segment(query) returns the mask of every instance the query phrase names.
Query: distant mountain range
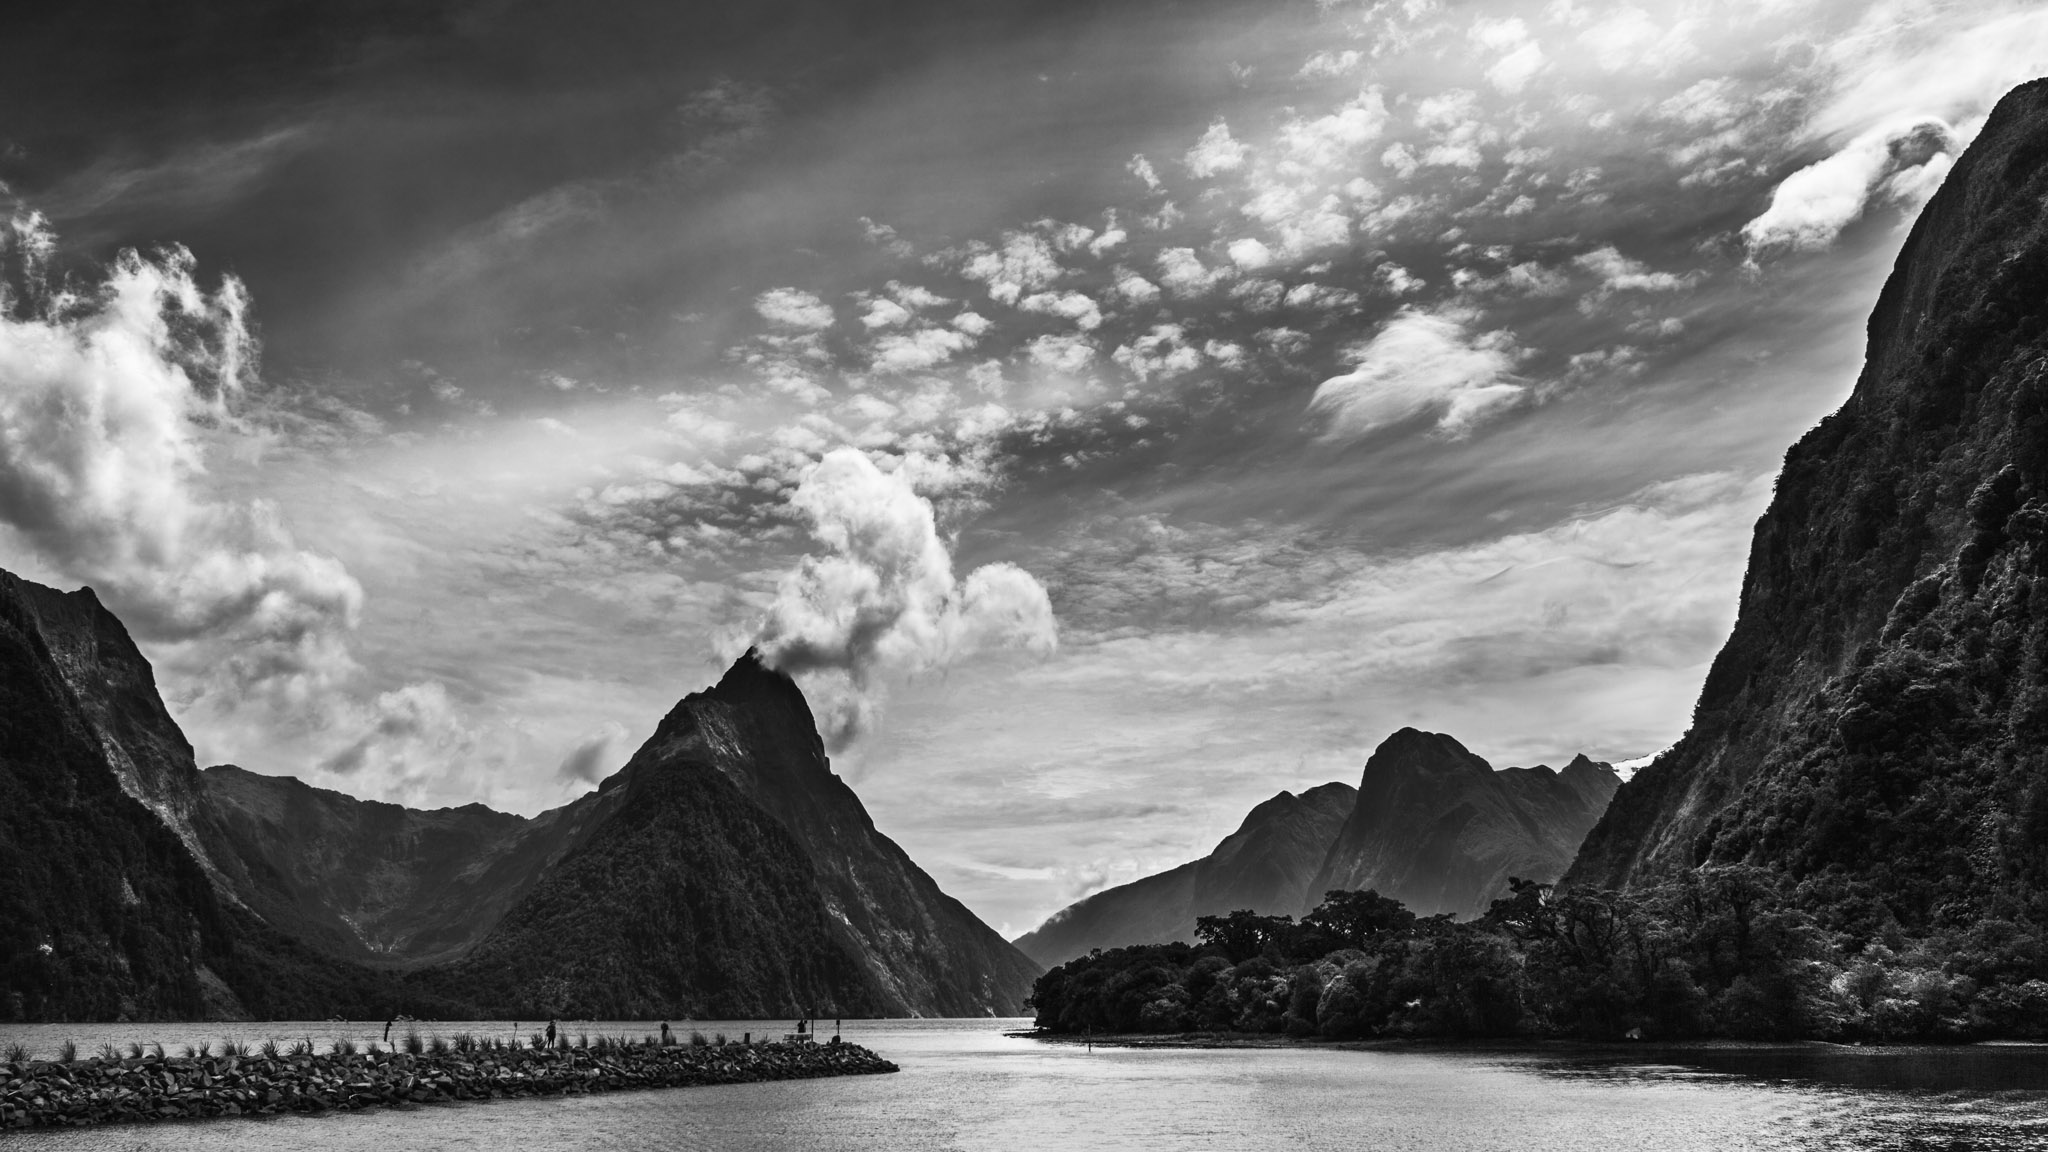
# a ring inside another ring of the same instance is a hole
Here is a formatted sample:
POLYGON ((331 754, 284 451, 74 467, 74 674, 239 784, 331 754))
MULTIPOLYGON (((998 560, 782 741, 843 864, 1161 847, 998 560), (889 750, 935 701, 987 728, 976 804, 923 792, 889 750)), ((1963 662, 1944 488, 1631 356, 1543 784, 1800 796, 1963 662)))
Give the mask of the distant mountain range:
POLYGON ((1578 756, 1561 773, 1546 766, 1496 770, 1449 736, 1404 728, 1385 739, 1366 762, 1359 788, 1330 782, 1296 796, 1284 791, 1253 809, 1238 830, 1202 859, 1089 896, 1055 914, 1015 944, 1032 959, 1048 967, 1101 948, 1195 938, 1196 917, 1246 909, 1268 914, 1298 915, 1315 907, 1329 890, 1373 890, 1400 900, 1418 914, 1478 915, 1507 891, 1510 876, 1549 882, 1560 877, 1621 783, 1613 767, 1578 756))
POLYGON ((830 769, 810 711, 795 683, 747 654, 712 689, 685 697, 634 757, 595 792, 530 820, 474 805, 426 812, 366 801, 229 766, 197 771, 190 746, 159 700, 151 669, 118 620, 87 590, 64 594, 0 572, 0 878, 0 1017, 30 1019, 442 1016, 582 1016, 979 1015, 1018 1012, 1039 968, 947 895, 873 824, 856 796, 830 769))
POLYGON ((1347 784, 1329 783, 1295 794, 1283 791, 1252 809, 1239 828, 1203 858, 1092 895, 1054 914, 1036 929, 1016 939, 1017 948, 1047 968, 1097 949, 1171 940, 1193 941, 1198 916, 1244 908, 1293 914, 1303 901, 1307 881, 1319 868, 1331 842, 1352 811, 1358 792, 1347 784))

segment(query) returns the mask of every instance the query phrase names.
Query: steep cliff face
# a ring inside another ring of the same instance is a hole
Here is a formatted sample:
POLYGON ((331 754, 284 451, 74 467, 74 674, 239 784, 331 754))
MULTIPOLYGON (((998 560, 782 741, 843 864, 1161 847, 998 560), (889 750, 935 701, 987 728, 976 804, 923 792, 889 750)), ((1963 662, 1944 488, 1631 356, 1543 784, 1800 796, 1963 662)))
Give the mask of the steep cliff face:
POLYGON ((1194 941, 1197 917, 1246 909, 1266 914, 1293 914, 1309 900, 1307 890, 1334 836, 1352 810, 1357 792, 1343 783, 1329 783, 1296 795, 1285 790, 1254 808, 1239 827, 1207 856, 1176 868, 1094 894, 1054 914, 1042 926, 1016 940, 1017 948, 1047 968, 1101 948, 1170 941, 1194 941))
POLYGON ((402 969, 453 959, 467 953, 537 881, 611 811, 615 797, 597 792, 530 820, 477 805, 427 811, 362 800, 308 785, 294 778, 265 776, 224 764, 201 772, 202 794, 210 815, 207 848, 231 882, 235 895, 270 923, 333 956, 402 969))
POLYGON ((158 699, 149 667, 120 624, 87 589, 65 594, 0 572, 0 1018, 42 1020, 288 1018, 397 1011, 445 1015, 445 1001, 412 993, 375 974, 327 959, 277 932, 223 893, 191 845, 209 827, 189 749, 158 699))
POLYGON ((1373 890, 1399 900, 1419 915, 1476 916, 1507 892, 1510 877, 1552 882, 1561 876, 1621 782, 1611 766, 1578 756, 1561 772, 1543 766, 1496 771, 1449 736, 1405 728, 1388 737, 1366 762, 1353 812, 1337 836, 1310 887, 1311 906, 1327 890, 1373 890))
POLYGON ((1771 507, 1757 525, 1736 628, 1711 669, 1686 738, 1624 786, 1566 878, 1571 886, 1619 888, 1708 863, 1745 862, 1780 869, 1804 884, 1814 906, 1854 908, 1865 932, 1892 920, 1917 931, 1992 917, 2044 917, 2048 881, 2048 407, 2048 83, 2035 82, 2008 94, 1917 221, 1870 319, 1867 359, 1851 399, 1790 450, 1771 507))

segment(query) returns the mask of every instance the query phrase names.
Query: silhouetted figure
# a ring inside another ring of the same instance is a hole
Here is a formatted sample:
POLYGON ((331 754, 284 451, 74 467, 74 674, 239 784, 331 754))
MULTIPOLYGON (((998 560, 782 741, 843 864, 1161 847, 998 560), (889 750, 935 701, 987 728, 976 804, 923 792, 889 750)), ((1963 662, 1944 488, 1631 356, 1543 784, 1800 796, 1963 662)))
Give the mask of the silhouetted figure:
POLYGON ((395 1021, 395 1017, 387 1021, 384 1028, 383 1039, 387 1044, 390 1040, 391 1030, 395 1021))
POLYGON ((555 1022, 551 1019, 547 1024, 545 1034, 548 1047, 554 1047, 556 1038, 557 1031, 555 1022))
POLYGON ((669 1046, 671 1042, 670 1035, 670 1026, 668 1022, 662 1021, 660 1028, 661 1045, 665 1047, 669 1046))

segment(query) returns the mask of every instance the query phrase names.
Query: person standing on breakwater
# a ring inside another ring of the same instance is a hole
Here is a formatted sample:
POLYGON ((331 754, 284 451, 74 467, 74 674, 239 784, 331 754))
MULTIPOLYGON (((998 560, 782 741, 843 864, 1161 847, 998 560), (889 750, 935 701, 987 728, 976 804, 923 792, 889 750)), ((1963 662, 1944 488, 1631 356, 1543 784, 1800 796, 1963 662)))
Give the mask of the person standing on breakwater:
POLYGON ((662 1047, 666 1047, 670 1045, 670 1036, 671 1032, 669 1022, 663 1021, 660 1027, 660 1038, 662 1047))
POLYGON ((383 1039, 387 1044, 390 1040, 391 1030, 395 1021, 395 1017, 387 1021, 383 1031, 383 1039))
POLYGON ((556 1035, 556 1026, 555 1021, 551 1019, 547 1024, 545 1033, 547 1045, 550 1049, 554 1046, 556 1035))

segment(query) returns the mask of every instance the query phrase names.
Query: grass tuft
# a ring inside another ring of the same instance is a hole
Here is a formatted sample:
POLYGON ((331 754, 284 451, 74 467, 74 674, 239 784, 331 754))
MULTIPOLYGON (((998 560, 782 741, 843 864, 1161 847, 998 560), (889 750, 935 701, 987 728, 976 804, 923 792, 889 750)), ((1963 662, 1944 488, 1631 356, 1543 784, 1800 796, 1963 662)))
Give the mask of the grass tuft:
POLYGON ((378 1042, 374 1041, 369 1041, 366 1046, 366 1054, 372 1056, 382 1055, 378 1042))
POLYGON ((690 1046, 697 1048, 707 1047, 709 1042, 701 1031, 693 1030, 690 1035, 690 1046))
POLYGON ((237 1057, 246 1054, 246 1048, 234 1040, 230 1039, 222 1041, 219 1047, 219 1051, 222 1056, 237 1057))
POLYGON ((16 1042, 9 1044, 6 1050, 6 1062, 10 1064, 19 1064, 28 1063, 30 1056, 29 1050, 22 1043, 16 1042))
POLYGON ((78 1056, 76 1043, 67 1039, 60 1047, 58 1059, 60 1063, 70 1064, 76 1061, 78 1056))
POLYGON ((282 1052, 275 1038, 269 1038, 264 1041, 260 1050, 263 1057, 273 1060, 282 1057, 282 1052))
POLYGON ((728 1043, 726 1035, 723 1032, 715 1033, 714 1042, 717 1046, 723 1047, 728 1043))
POLYGON ((422 1055, 425 1049, 421 1037, 416 1029, 408 1030, 404 1041, 405 1051, 412 1055, 422 1055))
POLYGON ((141 1059, 144 1055, 144 1051, 142 1045, 138 1042, 131 1041, 128 1046, 126 1052, 127 1059, 141 1059))
POLYGON ((289 1050, 289 1055, 295 1057, 309 1056, 313 1055, 313 1046, 310 1038, 305 1038, 298 1041, 293 1042, 289 1050))
POLYGON ((119 1052, 111 1042, 103 1042, 97 1054, 98 1059, 110 1063, 119 1061, 119 1052))
POLYGON ((155 1059, 160 1061, 167 1058, 167 1053, 164 1046, 161 1041, 154 1041, 150 1047, 150 1055, 155 1059))
POLYGON ((342 1037, 333 1042, 332 1049, 332 1054, 344 1056, 354 1056, 357 1052, 357 1047, 353 1039, 348 1037, 342 1037))
POLYGON ((544 1034, 540 1032, 535 1032, 530 1035, 529 1040, 530 1047, 537 1052, 547 1047, 544 1034))
POLYGON ((429 1044, 429 1051, 435 1055, 445 1055, 451 1050, 448 1041, 443 1037, 436 1035, 429 1044))

